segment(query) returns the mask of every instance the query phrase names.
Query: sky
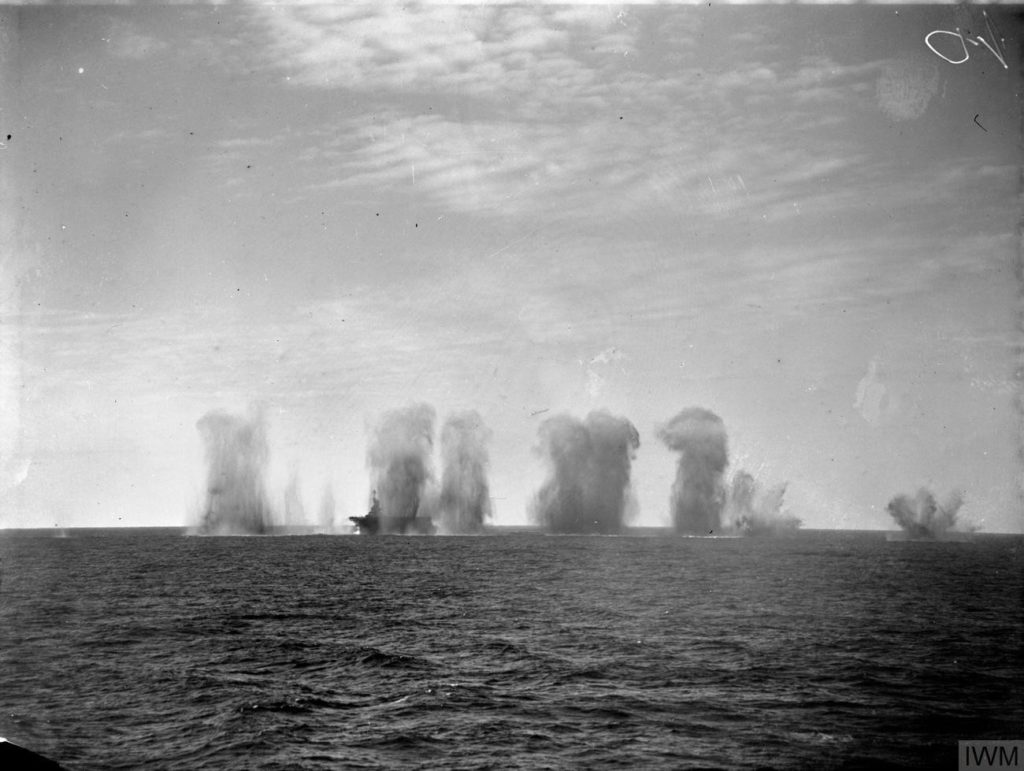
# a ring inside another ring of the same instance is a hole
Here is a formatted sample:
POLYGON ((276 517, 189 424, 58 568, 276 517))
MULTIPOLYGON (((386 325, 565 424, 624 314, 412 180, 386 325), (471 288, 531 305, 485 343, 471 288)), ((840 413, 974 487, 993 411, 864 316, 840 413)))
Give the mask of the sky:
POLYGON ((1022 532, 1019 385, 1020 24, 1009 8, 959 6, 243 5, 109 7, 39 6, 0 9, 0 527, 188 525, 200 513, 205 467, 197 421, 210 410, 266 410, 270 458, 266 487, 278 506, 293 476, 309 511, 330 488, 340 520, 367 511, 366 433, 387 410, 426 401, 439 415, 477 409, 491 430, 490 481, 496 525, 526 524, 529 502, 545 478, 536 429, 547 416, 604 409, 633 421, 641 437, 632 473, 639 525, 667 525, 676 457, 658 441, 656 429, 688 406, 710 409, 726 423, 732 472, 745 467, 767 486, 787 482, 786 507, 810 528, 893 529, 885 504, 899 492, 965 490, 964 517, 989 532, 1022 532))

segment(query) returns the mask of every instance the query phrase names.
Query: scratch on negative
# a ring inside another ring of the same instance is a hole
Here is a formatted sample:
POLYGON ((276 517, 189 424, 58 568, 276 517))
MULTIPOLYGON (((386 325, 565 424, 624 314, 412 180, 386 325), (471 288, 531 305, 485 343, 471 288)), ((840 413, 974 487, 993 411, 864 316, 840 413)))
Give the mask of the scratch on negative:
POLYGON ((523 236, 508 243, 485 257, 484 259, 489 259, 497 255, 531 237, 542 230, 544 227, 539 227, 523 236))

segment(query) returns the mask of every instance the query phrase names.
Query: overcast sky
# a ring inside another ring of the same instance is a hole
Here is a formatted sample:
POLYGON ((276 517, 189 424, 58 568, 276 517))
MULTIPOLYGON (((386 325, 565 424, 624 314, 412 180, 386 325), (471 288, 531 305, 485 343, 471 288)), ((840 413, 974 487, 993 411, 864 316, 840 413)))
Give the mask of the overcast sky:
POLYGON ((551 414, 604 408, 633 420, 642 439, 633 471, 641 525, 667 525, 674 458, 656 439, 656 427, 687 406, 710 408, 727 424, 733 470, 744 466, 767 485, 788 481, 787 506, 810 527, 890 528, 884 505, 899 492, 966 490, 964 516, 990 531, 1022 531, 1014 371, 1018 337, 1016 258, 1020 131, 1018 25, 1003 8, 931 7, 267 7, 32 7, 1 11, 0 163, 5 220, 0 329, 1 526, 183 525, 195 516, 203 493, 203 453, 195 422, 214 407, 241 412, 254 400, 267 408, 271 462, 267 485, 276 502, 294 472, 310 510, 330 485, 342 518, 366 512, 366 429, 385 410, 425 400, 439 412, 477 408, 492 430, 491 479, 497 524, 520 524, 545 472, 534 450, 538 423, 551 414), (1000 49, 1007 67, 977 37, 1000 49))

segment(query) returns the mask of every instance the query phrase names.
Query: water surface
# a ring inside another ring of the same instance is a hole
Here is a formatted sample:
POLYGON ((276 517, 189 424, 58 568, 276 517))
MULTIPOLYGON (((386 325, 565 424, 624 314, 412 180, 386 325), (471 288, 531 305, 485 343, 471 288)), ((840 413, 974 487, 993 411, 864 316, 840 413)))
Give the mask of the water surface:
POLYGON ((1022 537, 980 536, 967 543, 887 542, 881 533, 806 532, 780 540, 629 537, 556 537, 525 533, 486 537, 185 537, 177 531, 122 530, 0 534, 0 735, 58 760, 69 769, 477 768, 654 767, 746 768, 955 767, 958 738, 1024 738, 1024 694, 1022 537))

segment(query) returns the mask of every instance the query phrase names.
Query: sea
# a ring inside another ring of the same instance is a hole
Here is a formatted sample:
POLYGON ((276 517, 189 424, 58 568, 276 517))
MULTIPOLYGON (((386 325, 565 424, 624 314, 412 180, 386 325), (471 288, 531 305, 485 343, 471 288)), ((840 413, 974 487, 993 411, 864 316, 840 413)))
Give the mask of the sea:
POLYGON ((780 538, 688 538, 663 535, 553 536, 528 532, 472 537, 329 536, 199 537, 176 530, 123 530, 0 531, 0 736, 57 761, 66 769, 740 769, 957 768, 959 740, 1024 740, 1024 536, 978 535, 966 542, 889 541, 882 532, 803 531, 780 538))

